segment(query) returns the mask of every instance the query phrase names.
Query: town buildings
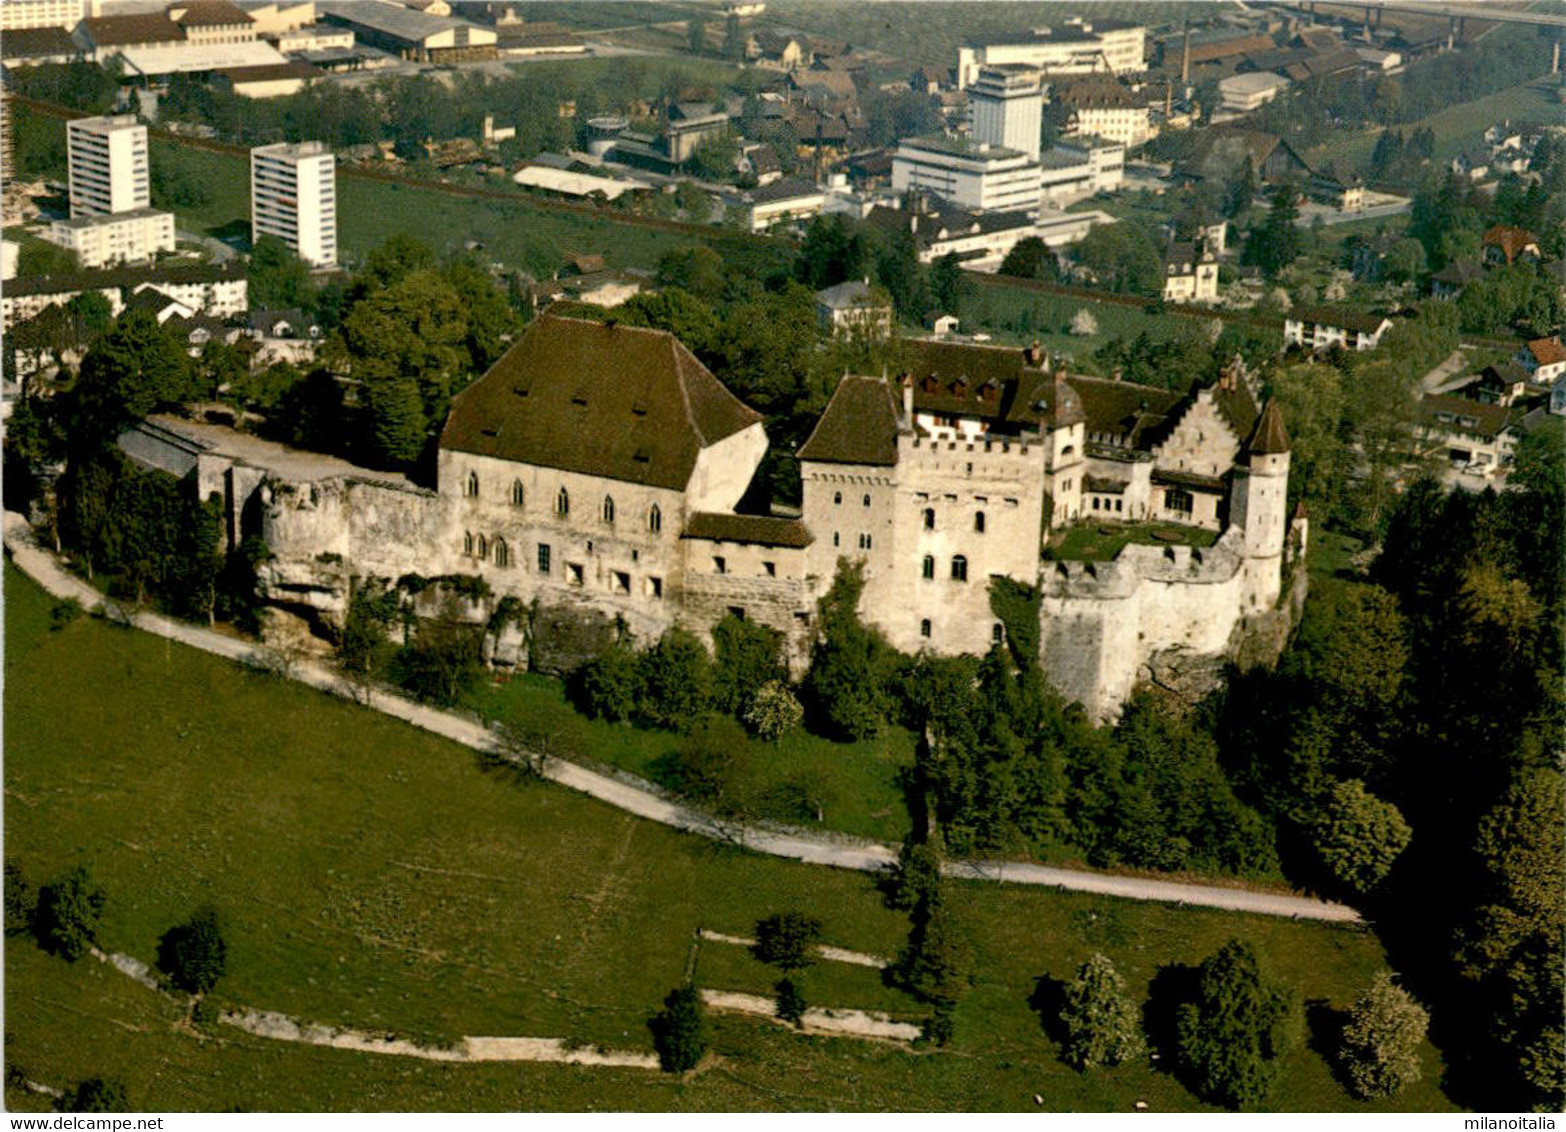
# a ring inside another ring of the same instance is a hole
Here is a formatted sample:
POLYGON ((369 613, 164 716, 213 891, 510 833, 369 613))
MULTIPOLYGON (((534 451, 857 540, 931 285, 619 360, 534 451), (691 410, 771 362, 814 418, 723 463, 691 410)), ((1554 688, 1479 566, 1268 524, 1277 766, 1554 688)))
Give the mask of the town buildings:
POLYGON ((52 221, 48 233, 49 240, 75 253, 82 267, 89 269, 107 267, 117 263, 146 260, 175 248, 175 226, 173 214, 149 208, 139 208, 106 216, 90 215, 52 221))
POLYGON ((75 252, 82 266, 89 269, 148 259, 175 249, 175 228, 173 214, 151 209, 147 130, 130 115, 74 119, 67 124, 67 157, 71 218, 50 224, 48 239, 75 252))
POLYGON ((934 194, 953 205, 977 211, 1011 211, 1035 209, 1039 206, 1040 164, 1026 153, 965 138, 938 136, 902 139, 893 155, 892 190, 901 193, 920 189, 934 194))
POLYGON ((1089 20, 1079 17, 1068 17, 1059 25, 1034 29, 1031 33, 997 42, 967 44, 959 49, 957 79, 959 88, 965 89, 978 80, 981 68, 987 65, 1019 64, 1054 74, 1078 74, 1096 72, 1127 74, 1145 71, 1145 28, 1117 20, 1089 20))
POLYGON ((977 80, 969 89, 972 136, 978 141, 996 147, 1022 152, 1035 159, 1039 157, 1041 143, 1043 98, 1039 72, 1022 64, 981 67, 977 80))
POLYGON ((1298 346, 1306 350, 1319 351, 1335 347, 1358 351, 1373 350, 1391 324, 1390 319, 1349 309, 1308 304, 1298 304, 1285 315, 1284 330, 1284 344, 1298 346))
POLYGON ((1218 265, 1216 257, 1208 248, 1205 242, 1199 239, 1192 241, 1171 241, 1166 250, 1164 260, 1165 272, 1162 296, 1165 302, 1196 303, 1216 302, 1218 298, 1218 265))
POLYGON ((7 32, 25 29, 52 28, 74 29, 83 19, 96 15, 99 7, 99 0, 6 0, 0 7, 0 31, 7 32))
POLYGON ((252 239, 257 240, 266 235, 276 236, 314 268, 325 268, 337 266, 337 227, 334 155, 320 142, 279 143, 251 149, 251 199, 252 239))

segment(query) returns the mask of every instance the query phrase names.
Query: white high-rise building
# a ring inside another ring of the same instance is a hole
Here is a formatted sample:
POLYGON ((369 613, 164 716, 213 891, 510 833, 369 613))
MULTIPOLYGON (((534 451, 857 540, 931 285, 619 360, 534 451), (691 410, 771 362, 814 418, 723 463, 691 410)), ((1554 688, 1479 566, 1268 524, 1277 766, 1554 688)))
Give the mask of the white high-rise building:
POLYGON ((69 204, 72 217, 108 215, 151 208, 147 129, 129 115, 75 119, 68 123, 69 204))
POLYGON ((71 31, 84 19, 98 15, 99 7, 97 0, 0 0, 0 31, 56 27, 71 31))
POLYGON ((337 266, 337 224, 335 202, 335 156, 322 142, 262 146, 251 150, 251 209, 253 242, 266 235, 275 235, 314 268, 337 266))
POLYGON ((1036 160, 1040 155, 1043 99, 1039 72, 1035 68, 1014 64, 982 67, 969 92, 973 137, 979 142, 1025 153, 1036 160))
POLYGON ((1033 211, 1039 207, 1041 175, 1039 162, 1024 152, 963 138, 933 136, 902 139, 893 155, 892 190, 899 194, 918 189, 935 195, 950 204, 975 211, 992 212, 1033 211))

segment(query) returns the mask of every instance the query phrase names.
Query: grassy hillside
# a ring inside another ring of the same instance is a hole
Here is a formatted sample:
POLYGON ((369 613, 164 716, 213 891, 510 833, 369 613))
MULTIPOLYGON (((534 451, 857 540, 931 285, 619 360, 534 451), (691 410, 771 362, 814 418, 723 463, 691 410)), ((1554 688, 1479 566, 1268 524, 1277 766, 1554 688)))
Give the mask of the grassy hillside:
MULTIPOLYGON (((231 972, 218 991, 226 1000, 321 1021, 442 1041, 467 1033, 560 1036, 647 1049, 646 1016, 686 970, 698 926, 747 935, 756 917, 793 906, 822 918, 829 942, 887 955, 900 947, 907 920, 883 908, 870 878, 754 857, 652 825, 558 788, 485 773, 471 752, 351 705, 165 642, 88 619, 51 631, 49 598, 8 567, 5 584, 5 851, 37 883, 85 862, 109 893, 102 944, 152 961, 160 933, 209 901, 227 920, 231 972)), ((1306 999, 1342 1008, 1385 962, 1375 938, 1365 931, 973 883, 957 887, 952 901, 975 950, 975 985, 958 1010, 955 1047, 938 1053, 793 1034, 742 1018, 717 1023, 714 1064, 683 1083, 645 1072, 537 1066, 459 1067, 293 1047, 221 1030, 205 1037, 182 1027, 166 1002, 90 960, 69 965, 16 938, 6 949, 7 1063, 54 1087, 98 1073, 123 1079, 135 1104, 156 1108, 1027 1108, 1039 1092, 1050 1108, 1128 1110, 1140 1098, 1157 1111, 1201 1107, 1179 1082, 1149 1062, 1082 1076, 1064 1067, 1028 1002, 1039 976, 1064 977, 1093 949, 1109 953, 1140 997, 1162 966, 1196 962, 1234 934, 1251 936, 1306 999)), ((808 972, 805 988, 821 1003, 920 1013, 922 1008, 861 969, 808 972)), ((1315 1048, 1296 1053, 1272 1103, 1296 1111, 1354 1107, 1315 1048)), ((704 944, 695 965, 698 984, 765 993, 773 975, 731 947, 704 944)), ((1413 1109, 1444 1108, 1437 1053, 1426 1048, 1426 1080, 1396 1104, 1413 1109)), ((7 1090, 10 1107, 38 1107, 38 1096, 7 1090)))

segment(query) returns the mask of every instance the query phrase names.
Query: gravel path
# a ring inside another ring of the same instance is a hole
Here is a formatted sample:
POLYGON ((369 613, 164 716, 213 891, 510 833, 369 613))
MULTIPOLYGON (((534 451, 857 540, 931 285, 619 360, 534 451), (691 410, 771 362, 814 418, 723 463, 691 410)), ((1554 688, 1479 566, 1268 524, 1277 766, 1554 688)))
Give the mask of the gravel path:
MULTIPOLYGON (((891 961, 884 957, 826 945, 817 945, 813 949, 818 956, 825 960, 881 969, 889 966, 891 961)), ((748 948, 756 946, 756 939, 730 935, 702 928, 698 934, 703 940, 741 946, 748 948)))
MULTIPOLYGON (((802 1016, 800 1029, 810 1032, 910 1043, 921 1037, 922 1028, 915 1024, 894 1021, 887 1015, 879 1012, 828 1008, 807 1008, 802 1016)), ((794 1024, 777 1019, 775 1001, 769 998, 737 992, 703 989, 701 995, 704 1004, 713 1011, 736 1013, 775 1020, 792 1028, 794 1024)))
MULTIPOLYGON (((635 815, 677 829, 741 845, 754 851, 807 863, 874 873, 895 863, 896 849, 884 844, 841 836, 737 827, 620 780, 559 759, 551 759, 543 772, 549 779, 635 815)), ((1114 875, 1021 862, 948 861, 944 871, 953 877, 1048 887, 1127 898, 1307 920, 1346 923, 1360 922, 1360 914, 1350 907, 1309 897, 1194 883, 1114 875)), ((363 692, 318 661, 284 661, 281 671, 298 683, 345 697, 476 750, 494 750, 495 738, 482 724, 381 691, 363 692)), ((8 510, 3 517, 4 542, 16 565, 56 597, 74 597, 90 610, 106 604, 101 594, 60 566, 52 553, 38 545, 24 517, 8 510)), ((279 655, 268 648, 150 612, 139 612, 132 621, 140 629, 240 663, 279 668, 279 655)))

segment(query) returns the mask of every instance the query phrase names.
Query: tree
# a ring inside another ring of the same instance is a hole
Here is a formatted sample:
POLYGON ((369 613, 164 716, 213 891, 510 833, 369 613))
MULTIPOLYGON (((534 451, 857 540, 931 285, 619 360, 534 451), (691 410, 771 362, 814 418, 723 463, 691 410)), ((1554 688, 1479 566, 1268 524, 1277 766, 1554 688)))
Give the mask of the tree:
POLYGON ((67 1090, 55 1101, 56 1111, 73 1113, 94 1112, 113 1113, 131 1111, 126 1089, 120 1082, 92 1076, 67 1090))
POLYGON ((658 762, 659 781, 682 797, 711 806, 721 813, 734 814, 742 807, 735 795, 735 767, 737 754, 744 749, 746 737, 740 726, 727 716, 711 715, 699 722, 678 749, 658 762))
POLYGON ((709 306, 719 303, 724 298, 725 274, 723 259, 707 245, 694 244, 687 247, 671 250, 661 257, 657 267, 656 280, 661 288, 679 288, 709 306))
MULTIPOLYGON (((354 376, 372 385, 389 382, 413 382, 427 421, 444 421, 451 396, 465 384, 472 374, 474 358, 469 348, 469 315, 463 298, 440 273, 430 269, 414 270, 353 304, 341 327, 341 343, 354 376)), ((394 274, 396 267, 388 265, 385 270, 394 274)))
POLYGON ((1095 952, 1079 969, 1076 976, 1066 987, 1061 1019, 1065 1032, 1063 1053, 1068 1063, 1079 1069, 1116 1065, 1139 1056, 1145 1046, 1139 1027, 1137 1008, 1126 992, 1124 981, 1107 957, 1095 952))
POLYGON ((1311 835, 1316 852, 1335 878, 1357 893, 1364 894, 1373 890, 1386 876, 1395 860, 1409 842, 1411 830, 1396 807, 1368 792, 1358 779, 1340 782, 1333 786, 1311 828, 1311 835))
POLYGON ((1039 237, 1031 236, 1021 240, 1008 252, 999 269, 999 274, 1029 279, 1054 279, 1058 277, 1058 262, 1055 255, 1039 237))
POLYGON ((679 287, 670 285, 655 291, 639 293, 616 308, 614 318, 626 325, 639 325, 669 331, 694 353, 699 355, 707 353, 718 333, 719 320, 708 305, 679 287))
POLYGON ((40 946, 73 962, 85 954, 93 945, 107 898, 106 893, 96 884, 85 866, 78 866, 68 873, 42 888, 39 893, 35 929, 40 946))
POLYGON ((1114 224, 1096 225, 1072 249, 1072 259, 1089 272, 1099 285, 1115 292, 1156 296, 1162 293, 1163 268, 1161 258, 1151 237, 1139 223, 1128 219, 1114 224))
POLYGON ((930 292, 935 304, 940 310, 950 312, 956 310, 958 303, 962 273, 959 258, 956 253, 949 253, 936 260, 932 267, 930 275, 930 292))
POLYGON ((464 341, 469 357, 469 367, 473 373, 484 373, 504 353, 519 324, 504 292, 490 274, 486 266, 471 252, 451 258, 441 269, 441 277, 458 299, 464 316, 465 332, 464 341))
POLYGON ((640 691, 640 662, 634 651, 625 643, 617 642, 609 648, 582 665, 571 681, 573 698, 579 708, 590 717, 615 722, 627 722, 636 712, 640 691))
POLYGON ((1070 334, 1078 336, 1092 336, 1097 334, 1099 329, 1097 319, 1088 309, 1082 308, 1074 315, 1070 327, 1070 334))
POLYGON ((70 436, 76 451, 85 451, 112 441, 126 424, 160 410, 178 408, 194 395, 192 360, 181 343, 147 310, 133 309, 124 313, 87 354, 69 398, 70 436))
POLYGON ((367 382, 365 388, 372 450, 376 458, 391 466, 408 466, 416 462, 424 450, 428 425, 417 382, 411 378, 403 377, 367 382))
POLYGON ((1303 1018, 1297 993, 1268 977, 1252 944, 1233 939, 1200 964, 1194 999, 1177 1007, 1175 1028, 1179 1060, 1193 1090, 1204 1099, 1232 1108, 1258 1104, 1267 1096, 1280 1070, 1282 1059, 1298 1046, 1302 1036, 1303 1018))
POLYGON ((1331 513, 1340 496, 1352 462, 1342 436, 1345 402, 1342 375, 1336 368, 1324 364, 1308 363, 1278 368, 1271 378, 1271 390, 1287 422, 1291 453, 1289 492, 1292 501, 1305 500, 1323 517, 1331 513))
POLYGON ((714 707, 736 717, 746 709, 758 689, 787 680, 787 669, 783 657, 783 635, 772 628, 727 614, 713 629, 714 657, 712 688, 714 707))
POLYGON ((864 276, 868 257, 868 245, 862 233, 841 214, 813 218, 809 225, 800 251, 796 272, 800 281, 813 291, 864 276))
POLYGON ((201 995, 211 991, 226 971, 227 946, 216 911, 208 907, 200 909, 186 922, 169 929, 160 940, 158 950, 158 965, 176 987, 192 994, 201 995))
POLYGON ((967 989, 972 960, 971 951, 962 936, 945 899, 936 899, 916 910, 908 940, 895 961, 893 971, 898 984, 923 1002, 955 1004, 967 989))
POLYGON ((885 723, 891 708, 890 681, 897 657, 877 631, 864 627, 857 615, 858 599, 864 585, 862 564, 841 560, 833 584, 820 603, 821 634, 814 647, 805 685, 809 701, 827 732, 855 741, 875 734, 885 723))
POLYGON ((444 706, 454 705, 478 683, 483 671, 481 660, 482 627, 468 623, 463 619, 459 595, 449 593, 438 616, 420 621, 412 642, 398 652, 396 662, 398 683, 419 699, 444 706))
POLYGON ((803 969, 815 962, 814 949, 822 934, 822 925, 819 920, 796 911, 772 914, 756 923, 756 939, 752 954, 761 962, 776 966, 786 973, 803 969))
POLYGON ((775 985, 776 998, 775 1005, 777 1017, 801 1027, 807 1004, 797 980, 786 976, 775 985))
POLYGON ((1261 224, 1252 231, 1242 253, 1242 262, 1260 267, 1270 277, 1293 263, 1303 250, 1303 242, 1298 226, 1297 188, 1288 182, 1278 186, 1273 192, 1268 213, 1261 224))
POLYGON ((689 729, 708 708, 712 698, 712 664, 705 648, 691 633, 679 628, 667 630, 655 646, 642 655, 639 665, 640 697, 637 710, 639 718, 654 726, 677 730, 689 729))
POLYGON ((785 684, 777 679, 762 685, 752 697, 743 714, 743 721, 752 733, 763 739, 775 742, 798 727, 803 722, 803 707, 785 684))
POLYGON ((930 906, 942 898, 942 856, 938 845, 909 838, 902 843, 896 864, 889 868, 883 885, 889 906, 897 910, 913 911, 930 906))
POLYGON ((648 1022, 661 1066, 666 1072, 681 1073, 695 1068, 705 1052, 709 1038, 704 1008, 698 992, 693 987, 682 987, 671 991, 664 999, 664 1008, 648 1022))
POLYGON ((1395 984, 1390 973, 1383 971, 1377 975, 1368 989, 1355 1003, 1343 1032, 1340 1057, 1354 1092, 1365 1098, 1394 1096, 1420 1079, 1422 1072, 1418 1051, 1427 1033, 1429 1014, 1407 992, 1395 984))
POLYGON ((735 61, 740 61, 744 59, 746 54, 746 37, 742 29, 737 15, 730 15, 726 18, 722 53, 725 58, 735 61))
POLYGON ((315 303, 316 293, 308 264, 276 235, 261 235, 252 246, 248 266, 248 300, 253 310, 311 309, 315 303))
POLYGON ((1383 266, 1383 271, 1386 277, 1395 282, 1414 282, 1427 270, 1427 256, 1423 245, 1417 240, 1410 238, 1404 238, 1395 243, 1387 253, 1383 266))
POLYGON ((707 45, 706 23, 699 19, 693 19, 687 22, 687 30, 688 48, 692 54, 701 55, 705 53, 707 45))

